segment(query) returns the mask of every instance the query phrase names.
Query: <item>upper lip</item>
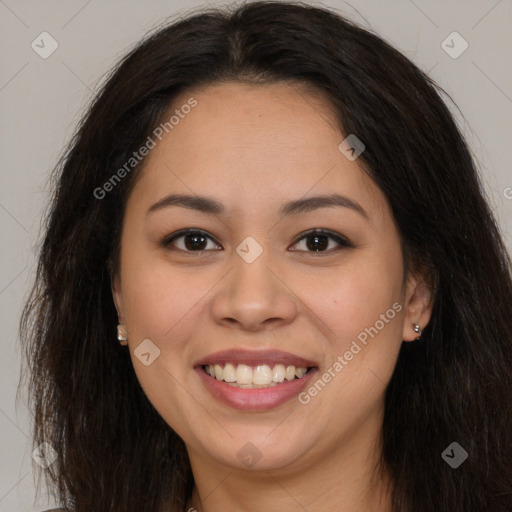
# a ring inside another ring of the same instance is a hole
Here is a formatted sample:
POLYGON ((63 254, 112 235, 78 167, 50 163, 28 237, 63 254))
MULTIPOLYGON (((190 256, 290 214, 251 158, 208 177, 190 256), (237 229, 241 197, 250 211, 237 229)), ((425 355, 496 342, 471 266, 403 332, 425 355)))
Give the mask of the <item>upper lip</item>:
POLYGON ((220 365, 228 363, 244 364, 250 366, 265 364, 272 366, 277 364, 281 364, 289 366, 293 365, 297 367, 312 367, 317 366, 317 363, 294 354, 278 350, 258 350, 260 351, 241 349, 230 349, 213 353, 197 361, 194 366, 199 366, 219 364, 220 365))

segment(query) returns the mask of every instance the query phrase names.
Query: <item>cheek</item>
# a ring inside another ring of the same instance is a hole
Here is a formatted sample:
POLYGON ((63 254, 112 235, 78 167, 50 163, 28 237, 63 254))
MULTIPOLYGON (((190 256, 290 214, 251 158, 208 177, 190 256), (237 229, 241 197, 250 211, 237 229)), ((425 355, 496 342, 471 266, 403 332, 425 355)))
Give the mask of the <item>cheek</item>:
MULTIPOLYGON (((325 386, 326 392, 321 391, 324 385, 314 385, 306 390, 305 400, 311 399, 312 406, 328 412, 330 428, 337 432, 340 425, 356 425, 380 404, 387 384, 392 374, 401 344, 402 320, 402 269, 400 256, 389 259, 374 254, 332 274, 324 280, 317 280, 314 293, 308 295, 308 304, 329 328, 328 345, 324 348, 328 352, 327 365, 318 378, 326 377, 329 383, 325 386)), ((318 428, 326 428, 320 425, 324 420, 318 420, 318 428)))
POLYGON ((183 267, 174 268, 161 258, 155 257, 141 259, 133 255, 126 259, 125 266, 122 270, 127 277, 123 282, 122 286, 128 332, 131 337, 142 340, 148 338, 152 340, 163 350, 175 352, 181 348, 179 340, 183 338, 183 333, 190 328, 194 318, 194 309, 208 290, 215 284, 215 277, 204 271, 201 276, 197 273, 183 267), (172 344, 165 340, 173 340, 172 344))
POLYGON ((204 273, 203 279, 182 268, 174 268, 157 257, 139 257, 133 253, 125 258, 124 266, 121 270, 125 277, 122 286, 132 363, 139 382, 150 402, 164 419, 182 436, 187 436, 188 426, 194 420, 189 417, 197 413, 196 409, 190 407, 190 403, 186 378, 190 378, 190 369, 184 363, 193 358, 191 354, 192 348, 188 341, 192 332, 197 329, 198 321, 195 307, 199 307, 199 303, 205 292, 214 285, 213 277, 204 273), (145 366, 138 358, 136 349, 142 341, 147 339, 151 340, 160 351, 158 356, 149 366, 145 366))
POLYGON ((340 267, 335 271, 331 272, 323 277, 317 275, 312 284, 305 279, 302 290, 309 290, 304 299, 308 305, 327 325, 331 331, 331 337, 335 338, 335 347, 338 353, 361 333, 378 322, 377 327, 382 327, 381 314, 385 317, 386 332, 392 330, 398 332, 398 321, 386 322, 394 319, 401 308, 400 303, 402 296, 402 270, 400 258, 390 260, 375 256, 362 258, 344 268, 340 267))

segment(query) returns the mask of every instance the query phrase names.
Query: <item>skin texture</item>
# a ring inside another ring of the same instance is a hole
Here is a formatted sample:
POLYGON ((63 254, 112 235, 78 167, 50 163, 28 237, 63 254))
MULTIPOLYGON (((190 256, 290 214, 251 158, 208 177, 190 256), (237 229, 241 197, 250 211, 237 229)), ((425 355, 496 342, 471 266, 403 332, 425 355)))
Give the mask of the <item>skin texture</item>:
POLYGON ((385 393, 402 342, 417 339, 413 324, 427 325, 431 315, 431 293, 426 281, 419 273, 404 278, 400 240, 385 196, 355 161, 349 161, 337 148, 344 137, 337 128, 328 104, 315 94, 289 84, 255 85, 226 82, 181 94, 172 105, 175 110, 193 96, 199 104, 152 150, 127 202, 121 240, 120 270, 113 283, 113 294, 119 314, 126 326, 133 364, 139 380, 151 403, 186 443, 196 484, 191 505, 202 511, 317 510, 344 512, 390 510, 390 499, 382 478, 374 470, 377 463, 385 393), (319 378, 347 350, 360 333, 377 322, 396 302, 403 307, 322 390, 304 406, 295 398, 273 409, 257 412, 237 411, 213 398, 193 369, 195 361, 217 351, 233 348, 285 350, 319 363, 319 378), (348 207, 327 207, 283 217, 277 212, 283 202, 333 192, 348 197, 363 207, 368 218, 348 207), (213 216, 174 205, 147 213, 150 207, 169 193, 198 194, 214 198, 224 204, 226 213, 213 216), (163 239, 184 228, 199 228, 211 236, 204 252, 185 252, 184 237, 164 248, 163 239), (348 239, 353 247, 342 247, 332 238, 325 252, 314 252, 299 235, 312 228, 328 229, 348 239), (160 357, 145 367, 132 352, 148 337, 161 351, 160 357), (250 265, 234 250, 249 235, 264 249, 261 255, 250 265), (263 455, 256 465, 248 469, 236 455, 250 441, 263 455))

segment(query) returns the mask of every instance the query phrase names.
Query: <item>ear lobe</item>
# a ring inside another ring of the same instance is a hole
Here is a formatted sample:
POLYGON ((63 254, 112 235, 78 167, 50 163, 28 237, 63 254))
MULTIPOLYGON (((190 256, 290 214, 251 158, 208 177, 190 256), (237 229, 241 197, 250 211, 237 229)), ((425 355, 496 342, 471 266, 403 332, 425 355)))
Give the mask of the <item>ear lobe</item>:
POLYGON ((407 342, 417 340, 420 334, 414 329, 415 325, 419 325, 420 329, 423 330, 430 320, 432 312, 434 295, 434 289, 432 283, 432 279, 429 278, 427 272, 417 272, 407 278, 404 307, 405 311, 403 334, 402 339, 407 342))

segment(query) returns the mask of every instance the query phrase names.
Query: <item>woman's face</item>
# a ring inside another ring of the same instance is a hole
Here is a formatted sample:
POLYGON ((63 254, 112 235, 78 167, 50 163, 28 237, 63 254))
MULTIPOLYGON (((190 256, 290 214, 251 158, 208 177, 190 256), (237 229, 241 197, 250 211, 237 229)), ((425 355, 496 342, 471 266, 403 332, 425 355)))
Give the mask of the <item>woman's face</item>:
POLYGON ((424 326, 429 318, 427 289, 419 276, 404 280, 400 240, 385 195, 363 171, 350 150, 338 149, 343 139, 324 100, 290 84, 250 85, 231 83, 211 86, 181 95, 172 106, 178 117, 150 153, 126 205, 121 244, 120 273, 113 286, 117 308, 126 325, 133 364, 139 381, 153 406, 186 443, 192 463, 243 469, 298 469, 375 444, 381 426, 385 388, 392 374, 402 341, 416 339, 413 322, 424 326), (208 362, 221 380, 207 374, 204 367, 208 362), (250 382, 262 383, 260 388, 240 387, 250 382), (310 370, 300 380, 301 370, 302 366, 310 370), (200 233, 178 234, 187 228, 200 233), (171 195, 194 196, 186 200, 171 195))

